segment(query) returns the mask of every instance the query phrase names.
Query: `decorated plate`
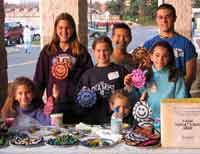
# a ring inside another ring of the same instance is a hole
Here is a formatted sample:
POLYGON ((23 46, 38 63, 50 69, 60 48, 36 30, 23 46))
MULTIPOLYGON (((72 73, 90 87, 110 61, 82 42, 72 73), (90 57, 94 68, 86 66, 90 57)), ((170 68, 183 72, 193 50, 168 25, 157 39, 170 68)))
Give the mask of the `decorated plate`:
POLYGON ((34 137, 30 137, 26 134, 21 133, 21 134, 19 133, 17 134, 15 134, 10 141, 11 144, 13 145, 25 147, 32 147, 44 145, 44 142, 42 137, 37 137, 39 138, 34 137))
POLYGON ((75 136, 71 134, 67 134, 65 135, 59 136, 51 138, 48 139, 46 143, 49 145, 56 146, 66 146, 77 145, 79 142, 78 138, 75 136))
POLYGON ((107 139, 96 137, 87 137, 89 138, 82 139, 80 142, 81 145, 91 148, 105 148, 113 146, 117 143, 112 140, 108 139, 107 139))
POLYGON ((138 127, 134 130, 132 130, 127 133, 124 138, 126 144, 132 146, 144 147, 151 146, 155 146, 160 144, 160 133, 157 131, 156 130, 152 131, 148 129, 139 127, 138 127))

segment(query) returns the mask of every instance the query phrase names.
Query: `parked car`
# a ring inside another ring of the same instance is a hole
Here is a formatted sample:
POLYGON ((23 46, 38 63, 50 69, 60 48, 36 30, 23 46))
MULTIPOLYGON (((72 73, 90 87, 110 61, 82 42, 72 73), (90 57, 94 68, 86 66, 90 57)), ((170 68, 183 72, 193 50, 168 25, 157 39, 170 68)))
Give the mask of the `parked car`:
POLYGON ((37 28, 31 27, 32 35, 32 40, 40 40, 41 32, 39 28, 37 28))
POLYGON ((23 42, 23 27, 21 23, 19 22, 6 22, 4 25, 4 40, 6 45, 8 46, 12 44, 17 43, 22 44, 23 42))

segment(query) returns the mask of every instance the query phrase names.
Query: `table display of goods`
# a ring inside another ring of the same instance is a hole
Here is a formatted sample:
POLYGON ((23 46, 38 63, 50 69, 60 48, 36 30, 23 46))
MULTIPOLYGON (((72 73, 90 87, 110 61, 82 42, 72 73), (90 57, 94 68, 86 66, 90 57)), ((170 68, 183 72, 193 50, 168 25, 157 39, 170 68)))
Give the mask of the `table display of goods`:
POLYGON ((82 145, 90 148, 104 148, 114 146, 116 144, 118 144, 112 140, 108 139, 106 139, 98 137, 88 137, 83 139, 80 141, 81 146, 82 145))
POLYGON ((79 143, 79 139, 75 136, 71 134, 67 134, 65 135, 59 136, 48 139, 47 142, 48 145, 59 146, 64 146, 77 145, 79 143))

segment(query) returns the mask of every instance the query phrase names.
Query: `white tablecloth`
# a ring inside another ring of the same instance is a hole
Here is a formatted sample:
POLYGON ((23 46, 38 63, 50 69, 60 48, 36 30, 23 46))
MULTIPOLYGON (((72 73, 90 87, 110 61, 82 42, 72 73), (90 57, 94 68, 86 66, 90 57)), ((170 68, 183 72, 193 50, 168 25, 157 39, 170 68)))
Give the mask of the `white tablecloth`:
POLYGON ((0 154, 200 154, 200 149, 173 149, 157 147, 158 148, 154 147, 150 148, 151 147, 145 148, 143 148, 128 146, 122 143, 109 148, 103 149, 93 149, 81 146, 82 145, 77 146, 63 147, 54 147, 49 145, 45 145, 43 146, 30 148, 20 147, 12 145, 0 149, 0 154))

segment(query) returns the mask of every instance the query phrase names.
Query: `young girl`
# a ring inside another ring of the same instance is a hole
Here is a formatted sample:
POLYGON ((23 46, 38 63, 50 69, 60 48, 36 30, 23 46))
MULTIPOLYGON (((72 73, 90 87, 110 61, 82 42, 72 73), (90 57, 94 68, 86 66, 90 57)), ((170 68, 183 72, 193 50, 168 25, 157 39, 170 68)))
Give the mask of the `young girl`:
POLYGON ((67 13, 61 13, 56 19, 54 26, 54 30, 52 40, 49 44, 45 46, 41 52, 40 56, 38 60, 34 77, 34 81, 40 90, 41 96, 46 88, 47 96, 48 97, 52 95, 52 90, 53 84, 56 84, 60 90, 59 102, 55 106, 55 112, 60 112, 64 113, 64 122, 72 123, 76 123, 76 120, 78 120, 74 114, 74 106, 73 99, 75 87, 79 80, 81 76, 85 71, 93 66, 91 58, 85 47, 81 45, 78 39, 76 31, 76 26, 73 17, 67 13))
MULTIPOLYGON (((92 68, 85 72, 81 78, 77 89, 78 93, 82 88, 86 87, 96 92, 97 94, 97 103, 91 108, 81 113, 83 113, 82 117, 84 122, 100 124, 98 123, 104 123, 107 116, 111 116, 109 114, 109 104, 108 102, 109 98, 114 90, 123 88, 124 86, 123 82, 124 78, 127 73, 127 71, 121 66, 111 63, 110 59, 113 49, 111 40, 107 37, 103 36, 98 38, 94 41, 92 46, 93 52, 94 58, 95 56, 96 63, 95 67, 92 68)), ((79 112, 81 112, 81 109, 79 109, 79 112)))
POLYGON ((34 83, 29 79, 25 77, 19 77, 14 80, 14 81, 11 85, 11 86, 9 90, 7 98, 3 107, 1 111, 2 118, 5 120, 8 118, 13 117, 11 118, 16 118, 18 115, 23 114, 36 120, 41 124, 44 125, 50 125, 50 117, 43 114, 43 110, 41 104, 42 104, 42 100, 37 97, 36 93, 36 89, 34 83))
MULTIPOLYGON (((131 103, 130 97, 128 92, 127 91, 123 89, 118 89, 120 90, 116 90, 112 95, 109 100, 109 102, 110 110, 112 111, 116 108, 118 108, 119 112, 119 113, 123 118, 123 122, 127 123, 131 125, 133 125, 134 124, 133 117, 130 112, 131 109, 133 105, 131 103)), ((107 120, 110 121, 110 120, 111 119, 107 120)))
MULTIPOLYGON (((186 93, 185 85, 183 77, 175 67, 175 59, 173 51, 173 48, 166 42, 162 41, 154 44, 150 51, 150 58, 153 64, 152 68, 149 71, 150 78, 147 81, 146 86, 140 92, 144 92, 141 98, 142 99, 147 99, 147 103, 148 103, 152 110, 152 118, 155 120, 160 118, 160 99, 167 98, 183 98, 187 96, 186 93)), ((131 76, 130 74, 125 77, 124 81, 125 85, 129 87, 130 89, 131 83, 131 76)))

